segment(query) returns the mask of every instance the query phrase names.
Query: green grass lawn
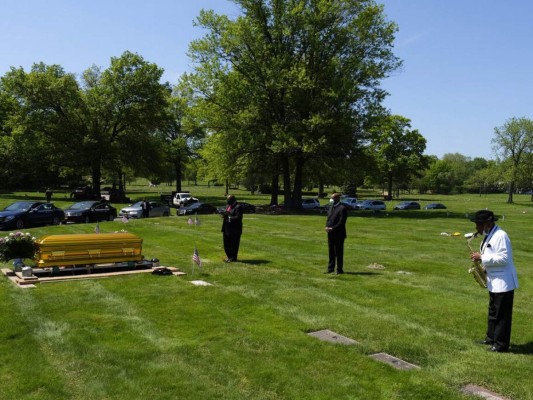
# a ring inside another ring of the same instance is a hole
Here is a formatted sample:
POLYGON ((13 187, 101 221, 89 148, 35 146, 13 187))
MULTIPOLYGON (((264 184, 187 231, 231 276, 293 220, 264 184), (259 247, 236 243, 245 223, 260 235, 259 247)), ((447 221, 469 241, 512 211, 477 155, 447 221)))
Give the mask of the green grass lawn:
MULTIPOLYGON (((315 213, 291 215, 245 215, 239 263, 224 264, 219 215, 200 216, 200 226, 190 226, 183 217, 158 218, 128 222, 101 222, 100 231, 111 232, 124 229, 143 238, 143 253, 147 259, 158 257, 162 265, 178 267, 189 274, 181 277, 141 274, 101 279, 39 284, 33 289, 19 289, 2 276, 0 287, 0 399, 469 399, 459 391, 465 384, 476 384, 513 399, 533 399, 533 331, 532 326, 533 282, 531 242, 533 231, 533 205, 527 196, 517 196, 515 205, 505 204, 505 195, 479 196, 404 196, 401 200, 442 201, 449 210, 419 211, 355 212, 348 218, 344 276, 325 275, 328 248, 323 228, 326 216, 315 213), (464 233, 473 231, 473 225, 464 215, 488 207, 501 217, 498 223, 510 234, 520 282, 515 298, 511 353, 491 354, 474 341, 484 338, 488 295, 467 272, 470 262, 464 233), (417 370, 401 371, 369 358, 370 354, 385 352, 421 367, 417 370), (326 328, 359 342, 349 346, 320 341, 306 333, 326 328), (191 256, 196 245, 203 262, 203 271, 192 274, 191 256), (189 282, 200 278, 213 286, 195 286, 189 282), (374 262, 386 267, 381 270, 367 268, 374 262), (461 236, 445 236, 444 233, 460 232, 461 236)), ((94 223, 27 229, 38 237, 61 233, 93 233, 94 223)), ((188 187, 192 194, 222 205, 224 188, 188 187)), ((254 197, 236 190, 237 198, 257 204, 268 204, 268 196, 254 197)), ((30 193, 11 193, 0 198, 0 207, 20 198, 36 196, 30 193)), ((137 195, 158 198, 160 192, 139 187, 137 195)), ((54 200, 61 208, 70 202, 57 194, 54 200)))

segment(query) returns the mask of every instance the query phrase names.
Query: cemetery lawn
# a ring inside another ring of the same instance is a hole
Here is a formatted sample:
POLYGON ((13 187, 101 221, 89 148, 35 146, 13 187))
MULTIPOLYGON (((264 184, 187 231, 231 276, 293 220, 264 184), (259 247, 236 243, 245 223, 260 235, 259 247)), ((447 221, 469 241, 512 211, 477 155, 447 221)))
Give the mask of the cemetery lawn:
MULTIPOLYGON (((39 284, 34 288, 21 290, 1 275, 0 287, 0 399, 161 399, 421 399, 475 399, 460 392, 466 384, 476 384, 511 399, 533 399, 533 253, 530 246, 533 235, 533 205, 527 196, 517 196, 513 205, 506 204, 504 195, 485 196, 465 195, 430 199, 448 204, 448 210, 406 211, 366 212, 353 212, 348 219, 344 276, 326 275, 327 245, 324 230, 325 215, 317 213, 290 215, 245 214, 239 263, 224 264, 219 215, 199 216, 200 226, 189 225, 185 217, 154 218, 124 223, 120 221, 99 223, 101 233, 126 230, 143 238, 143 253, 147 259, 158 258, 163 266, 179 267, 187 276, 156 276, 148 273, 99 279, 39 284), (521 288, 515 292, 511 353, 491 353, 475 342, 485 337, 488 295, 467 272, 470 262, 464 235, 475 227, 464 215, 488 207, 501 217, 498 223, 510 235, 521 288), (359 342, 353 346, 324 342, 307 334, 325 328, 359 342), (369 357, 381 351, 420 367, 414 370, 399 370, 369 357), (196 245, 204 267, 193 271, 191 257, 196 245), (192 280, 204 280, 213 286, 194 286, 192 280), (384 269, 368 268, 375 263, 384 269)), ((25 229, 39 238, 52 234, 95 232, 93 223, 25 229)), ((13 201, 2 199, 2 206, 13 201)))

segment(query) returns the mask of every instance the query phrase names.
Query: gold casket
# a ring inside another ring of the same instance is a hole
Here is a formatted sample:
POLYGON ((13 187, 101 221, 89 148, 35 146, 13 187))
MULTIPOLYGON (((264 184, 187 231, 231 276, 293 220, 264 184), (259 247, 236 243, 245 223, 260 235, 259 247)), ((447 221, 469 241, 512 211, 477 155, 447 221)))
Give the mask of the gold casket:
POLYGON ((47 236, 37 241, 37 245, 38 249, 36 253, 35 258, 39 267, 48 267, 66 265, 80 265, 138 261, 142 261, 142 238, 129 233, 95 233, 93 234, 73 234, 53 235, 47 236))

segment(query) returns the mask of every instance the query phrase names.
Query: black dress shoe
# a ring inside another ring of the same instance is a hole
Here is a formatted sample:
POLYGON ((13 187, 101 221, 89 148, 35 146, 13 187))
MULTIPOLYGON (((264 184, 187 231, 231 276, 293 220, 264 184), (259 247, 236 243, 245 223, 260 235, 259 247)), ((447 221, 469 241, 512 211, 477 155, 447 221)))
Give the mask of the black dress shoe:
POLYGON ((481 340, 477 342, 478 344, 485 345, 493 345, 495 341, 486 339, 485 340, 481 340))
POLYGON ((492 347, 488 348, 488 351, 493 352, 507 352, 508 350, 503 348, 499 348, 495 346, 490 346, 492 347))
POLYGON ((327 274, 332 274, 335 272, 333 271, 329 271, 329 270, 322 273, 327 274))
POLYGON ((338 271, 334 273, 337 275, 344 274, 344 272, 342 271, 338 271))

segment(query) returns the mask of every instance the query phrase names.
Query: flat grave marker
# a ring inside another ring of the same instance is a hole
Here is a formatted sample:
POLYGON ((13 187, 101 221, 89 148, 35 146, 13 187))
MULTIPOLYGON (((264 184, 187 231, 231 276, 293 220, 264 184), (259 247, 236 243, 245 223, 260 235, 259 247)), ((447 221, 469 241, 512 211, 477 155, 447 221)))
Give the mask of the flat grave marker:
POLYGON ((349 345, 358 344, 358 342, 354 340, 334 332, 326 329, 325 330, 321 330, 313 332, 308 333, 309 336, 312 336, 324 341, 335 343, 341 343, 339 344, 349 345))
POLYGON ((416 369, 420 369, 420 367, 416 365, 412 364, 400 359, 386 353, 376 353, 369 356, 374 359, 388 364, 392 366, 397 369, 406 370, 416 369))
POLYGON ((501 396, 482 387, 476 385, 470 384, 469 384, 465 386, 460 390, 464 393, 476 395, 489 400, 509 400, 509 399, 505 397, 501 397, 501 396))

